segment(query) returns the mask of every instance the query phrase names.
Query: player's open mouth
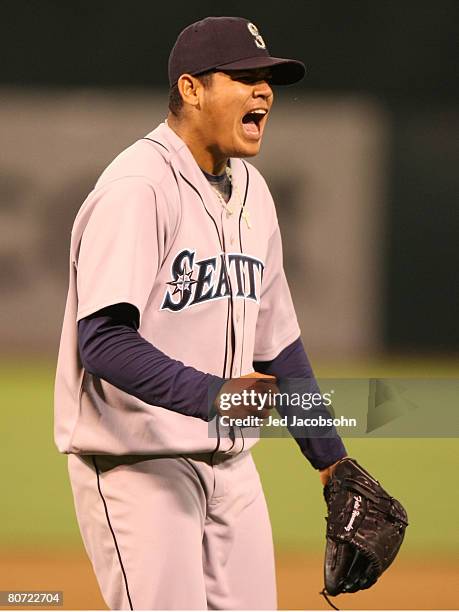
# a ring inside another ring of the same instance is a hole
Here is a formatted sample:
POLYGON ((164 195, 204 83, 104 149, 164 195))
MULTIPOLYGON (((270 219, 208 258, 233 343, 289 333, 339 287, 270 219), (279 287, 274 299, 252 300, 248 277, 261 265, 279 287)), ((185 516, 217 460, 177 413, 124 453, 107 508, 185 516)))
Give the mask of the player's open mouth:
POLYGON ((268 111, 266 109, 258 108, 251 111, 245 114, 242 119, 242 123, 243 129, 245 134, 248 138, 258 140, 261 136, 262 129, 261 128, 268 111))

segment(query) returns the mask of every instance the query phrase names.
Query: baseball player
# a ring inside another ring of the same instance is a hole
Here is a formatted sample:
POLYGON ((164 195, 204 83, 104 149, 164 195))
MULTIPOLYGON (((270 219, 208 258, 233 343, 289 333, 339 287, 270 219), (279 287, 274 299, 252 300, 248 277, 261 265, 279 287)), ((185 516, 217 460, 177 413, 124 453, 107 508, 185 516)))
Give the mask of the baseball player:
MULTIPOLYGON (((264 495, 250 450, 258 437, 244 435, 244 427, 222 424, 219 400, 223 391, 276 388, 286 378, 313 380, 282 264, 281 239, 273 200, 263 177, 244 159, 258 154, 273 100, 273 86, 293 84, 305 76, 302 62, 271 56, 257 26, 244 18, 210 17, 189 26, 180 33, 169 57, 170 100, 167 120, 120 154, 102 174, 76 216, 71 236, 69 289, 62 332, 55 387, 55 440, 60 451, 69 455, 69 472, 79 526, 105 601, 111 609, 276 609, 276 595, 272 536, 264 495), (260 374, 276 377, 264 382, 260 374)), ((339 437, 297 439, 302 452, 326 483, 335 463, 347 455, 339 437)), ((259 403, 233 409, 239 417, 259 414, 259 403)))

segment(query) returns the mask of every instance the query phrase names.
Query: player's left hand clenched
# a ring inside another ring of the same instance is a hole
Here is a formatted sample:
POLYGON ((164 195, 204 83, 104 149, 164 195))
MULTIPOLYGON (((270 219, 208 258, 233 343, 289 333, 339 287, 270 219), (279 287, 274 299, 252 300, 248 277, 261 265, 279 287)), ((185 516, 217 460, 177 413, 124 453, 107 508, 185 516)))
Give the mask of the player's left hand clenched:
POLYGON ((244 418, 248 416, 254 416, 264 419, 268 417, 272 408, 274 407, 273 395, 279 392, 275 377, 254 372, 242 377, 228 380, 222 387, 214 402, 214 407, 219 415, 225 415, 233 419, 244 418))

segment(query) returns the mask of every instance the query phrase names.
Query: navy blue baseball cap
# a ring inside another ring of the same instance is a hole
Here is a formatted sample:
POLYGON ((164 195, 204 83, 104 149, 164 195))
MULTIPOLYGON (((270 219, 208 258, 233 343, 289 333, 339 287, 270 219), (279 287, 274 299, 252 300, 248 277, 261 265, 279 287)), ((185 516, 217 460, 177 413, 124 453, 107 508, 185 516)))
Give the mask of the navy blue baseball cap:
POLYGON ((256 25, 247 19, 236 17, 208 17, 186 27, 179 35, 169 57, 168 68, 169 82, 171 87, 176 84, 182 74, 198 75, 211 70, 231 71, 262 68, 271 68, 271 75, 270 82, 275 85, 288 85, 299 81, 304 77, 306 70, 304 65, 301 61, 275 57, 271 57, 265 42, 256 25))

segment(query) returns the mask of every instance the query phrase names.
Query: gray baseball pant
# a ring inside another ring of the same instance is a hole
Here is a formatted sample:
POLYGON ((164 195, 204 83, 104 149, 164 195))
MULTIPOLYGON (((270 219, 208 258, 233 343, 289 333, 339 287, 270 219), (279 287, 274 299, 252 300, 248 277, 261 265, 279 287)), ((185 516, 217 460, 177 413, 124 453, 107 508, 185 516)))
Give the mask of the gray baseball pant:
POLYGON ((214 610, 260 609, 271 610, 277 609, 274 559, 271 528, 262 486, 250 450, 235 456, 214 456, 213 466, 208 455, 176 456, 89 456, 69 455, 69 472, 80 530, 104 599, 111 609, 214 610))

